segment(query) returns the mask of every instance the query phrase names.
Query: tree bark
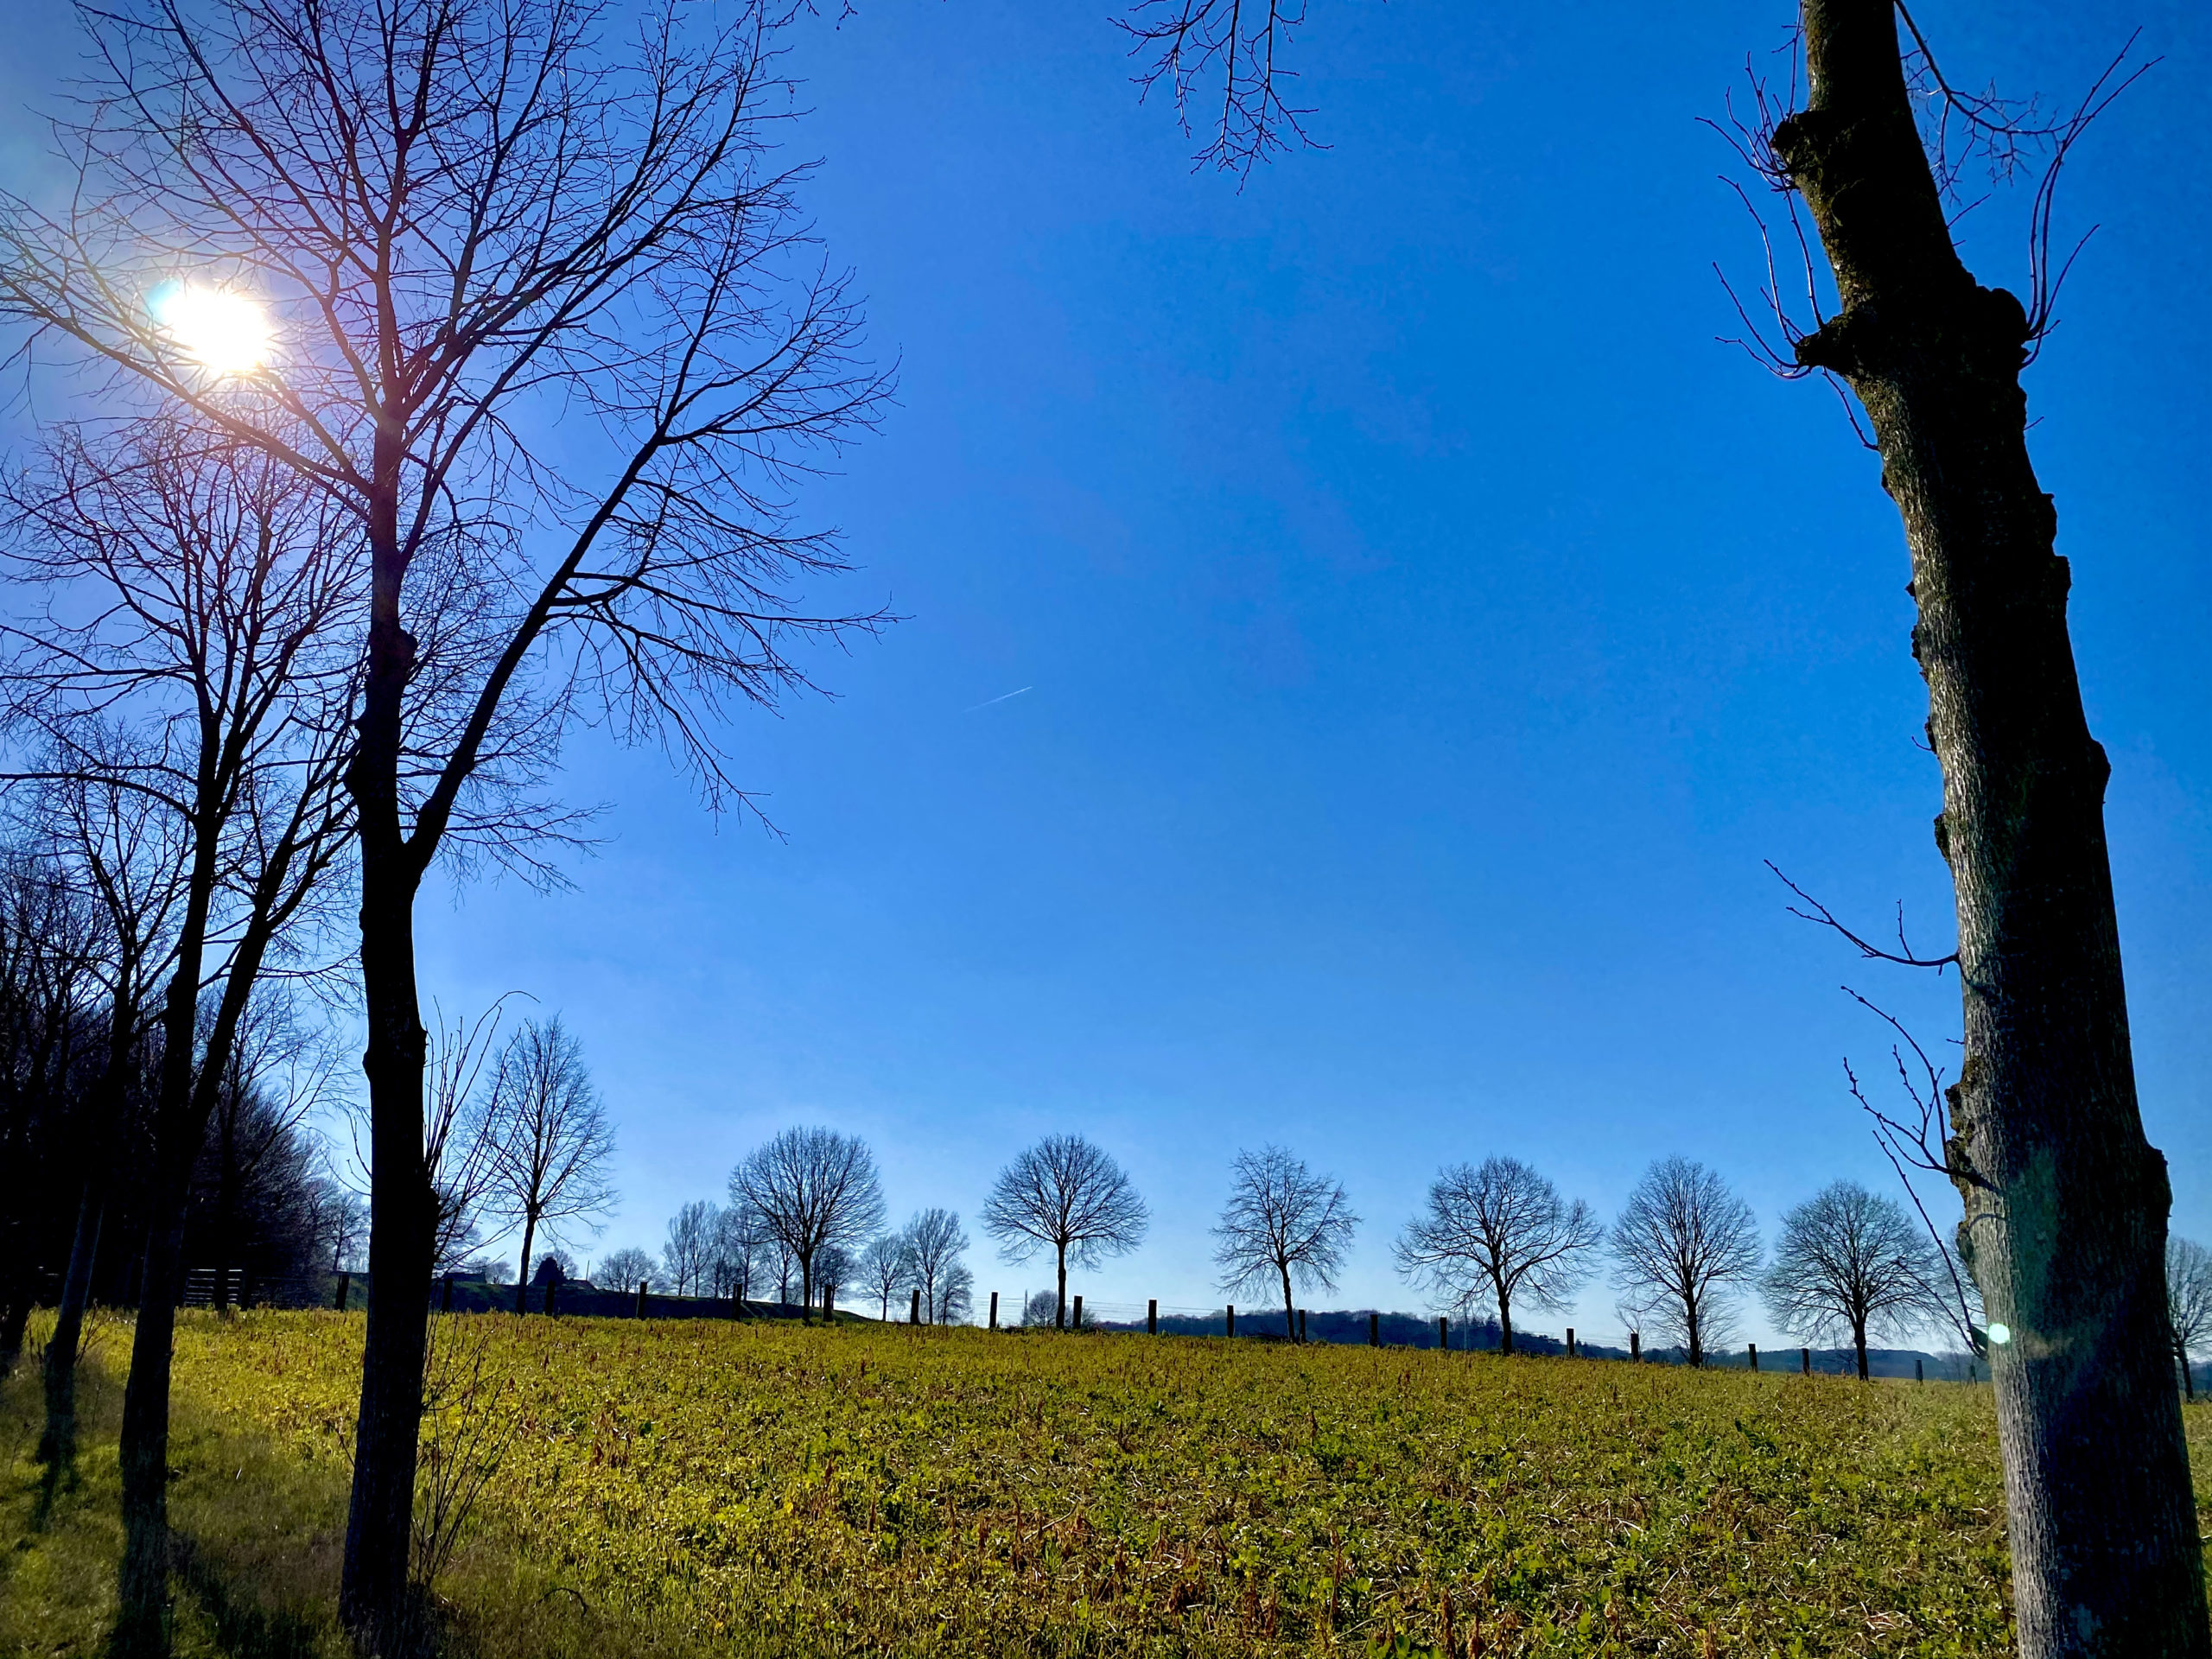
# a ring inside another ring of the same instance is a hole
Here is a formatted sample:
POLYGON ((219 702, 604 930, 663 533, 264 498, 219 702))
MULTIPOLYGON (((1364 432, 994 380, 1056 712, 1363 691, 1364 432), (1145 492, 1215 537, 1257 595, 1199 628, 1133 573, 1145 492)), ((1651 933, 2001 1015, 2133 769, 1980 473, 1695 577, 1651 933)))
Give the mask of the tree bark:
POLYGON ((346 779, 357 810, 361 880, 361 969, 368 1040, 362 1064, 370 1096, 372 1160, 369 1300, 340 1611, 357 1643, 373 1653, 397 1653, 410 1637, 410 1548, 436 1209, 423 1151, 423 1081, 428 1037, 420 1018, 412 923, 423 858, 402 833, 398 784, 404 696, 416 645, 401 625, 400 590, 405 566, 399 548, 397 512, 402 442, 393 416, 385 415, 375 441, 367 527, 371 553, 371 608, 359 739, 346 779))
POLYGON ((1510 1317, 1510 1292, 1503 1283, 1497 1283, 1494 1287, 1497 1294, 1500 1326, 1500 1351, 1502 1356, 1510 1356, 1513 1352, 1513 1335, 1510 1317))
POLYGON ((1290 1274, 1287 1264, 1280 1264, 1286 1315, 1286 1338, 1294 1344, 1298 1339, 1295 1319, 1294 1300, 1290 1274))
POLYGON ((55 1327, 47 1350, 43 1368, 45 1419, 38 1459, 57 1471, 66 1471, 74 1461, 76 1447, 76 1378, 78 1350, 81 1344, 83 1321, 105 1212, 101 1182, 95 1175, 86 1181, 57 1311, 55 1327))
POLYGON ((525 1315, 527 1291, 531 1280, 529 1262, 533 1244, 536 1219, 535 1214, 526 1211, 518 1280, 515 1310, 518 1316, 525 1315))
POLYGON ((1066 1288, 1065 1244, 1061 1243, 1056 1246, 1057 1277, 1056 1330, 1065 1330, 1066 1288))
POLYGON ((1854 1322, 1853 1334, 1856 1357, 1858 1378, 1863 1382, 1869 1380, 1869 1370, 1866 1328, 1864 1321, 1854 1322))
POLYGON ((2211 1655, 2196 1519, 2179 1413, 2165 1365, 2164 1257, 2170 1196, 2164 1160, 2144 1139, 2138 1107, 2101 808, 2109 764, 2087 729, 2065 620, 2069 567, 2054 551, 2056 514, 2033 474, 2024 441, 2026 313, 2012 294, 1979 287, 1957 257, 1910 108, 1890 0, 1803 0, 1810 106, 1777 130, 1774 148, 1809 205, 1837 282, 1842 310, 1797 347, 1799 360, 1842 375, 1870 416, 1909 544, 1918 616, 1912 645, 1930 694, 1929 738, 1942 765, 1945 799, 1936 836, 1955 882, 1966 1051, 1951 1104, 1951 1164, 1966 1206, 1960 1243, 1988 1309, 2022 1658, 2211 1655))

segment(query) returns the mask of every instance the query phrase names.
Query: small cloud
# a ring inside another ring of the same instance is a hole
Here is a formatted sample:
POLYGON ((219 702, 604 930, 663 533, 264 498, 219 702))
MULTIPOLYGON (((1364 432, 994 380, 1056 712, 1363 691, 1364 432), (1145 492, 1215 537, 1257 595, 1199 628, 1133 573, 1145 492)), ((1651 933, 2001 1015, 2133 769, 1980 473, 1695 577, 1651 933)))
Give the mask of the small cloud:
POLYGON ((1023 695, 1033 689, 1030 686, 1025 686, 1017 690, 985 701, 963 710, 963 713, 972 713, 1023 695))

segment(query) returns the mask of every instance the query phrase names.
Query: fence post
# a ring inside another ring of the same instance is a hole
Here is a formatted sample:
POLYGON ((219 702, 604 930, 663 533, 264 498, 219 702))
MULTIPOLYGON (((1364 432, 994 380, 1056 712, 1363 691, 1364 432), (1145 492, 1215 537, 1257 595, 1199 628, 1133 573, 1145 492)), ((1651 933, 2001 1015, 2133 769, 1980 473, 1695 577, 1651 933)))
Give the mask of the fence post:
POLYGON ((550 1318, 556 1315, 556 1295, 560 1280, 556 1277, 547 1279, 544 1302, 544 1312, 550 1318))
POLYGON ((1080 1331, 1083 1327, 1083 1296, 1078 1294, 1073 1298, 1072 1314, 1072 1325, 1076 1330, 1080 1331))
POLYGON ((912 1289, 910 1299, 910 1325, 918 1326, 921 1321, 921 1295, 919 1287, 916 1287, 912 1289))
POLYGON ((1300 1308, 1298 1312, 1298 1340, 1302 1345, 1307 1342, 1307 1325, 1306 1310, 1300 1308))
POLYGON ((1916 1356, 1915 1367, 1915 1379, 1916 1383, 1924 1382, 1923 1361, 1919 1357, 1916 1356))
POLYGON ((1809 1347, 1801 1348, 1801 1371, 1802 1375, 1808 1376, 1811 1375, 1809 1347))
POLYGON ((1380 1346, 1379 1325, 1379 1312, 1370 1312, 1370 1345, 1376 1347, 1380 1346))
POLYGON ((1641 1359, 1640 1341, 1640 1332, 1632 1331, 1630 1334, 1630 1358, 1632 1363, 1640 1363, 1641 1359))
POLYGON ((642 1319, 646 1316, 646 1300, 650 1281, 640 1280, 637 1287, 635 1304, 635 1317, 642 1319))
POLYGON ((350 1292, 350 1272, 341 1272, 339 1275, 339 1285, 333 1304, 334 1311, 346 1311, 350 1292))
POLYGON ((1437 1322, 1438 1336, 1438 1344, 1440 1350, 1448 1351, 1448 1326, 1446 1316, 1439 1316, 1437 1322))
POLYGON ((442 1285, 440 1306, 442 1313, 452 1312, 454 1284, 454 1275, 449 1272, 444 1278, 442 1285))
POLYGON ((1226 1307, 1226 1335, 1232 1338, 1235 1334, 1235 1308, 1233 1304, 1228 1304, 1226 1307))
POLYGON ((1573 1327, 1567 1327, 1566 1333, 1566 1352, 1567 1357, 1574 1357, 1576 1353, 1575 1332, 1573 1327))
POLYGON ((1158 1332, 1158 1307, 1157 1298, 1148 1300, 1147 1309, 1147 1334, 1156 1336, 1158 1332))
POLYGON ((825 1325, 834 1325, 834 1306, 836 1286, 833 1282, 824 1283, 822 1312, 825 1325))
POLYGON ((1748 1344, 1749 1368, 1751 1371, 1755 1373, 1759 1370, 1758 1354, 1756 1344, 1748 1344))
POLYGON ((993 1331, 998 1330, 999 1293, 994 1292, 990 1294, 988 1323, 988 1328, 993 1331))

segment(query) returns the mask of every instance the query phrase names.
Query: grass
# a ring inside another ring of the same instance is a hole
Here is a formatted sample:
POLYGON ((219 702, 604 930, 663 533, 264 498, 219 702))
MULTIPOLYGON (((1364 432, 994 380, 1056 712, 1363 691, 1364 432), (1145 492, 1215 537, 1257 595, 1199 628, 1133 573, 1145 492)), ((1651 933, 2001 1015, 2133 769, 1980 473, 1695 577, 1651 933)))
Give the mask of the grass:
MULTIPOLYGON (((476 1317, 454 1320, 455 1353, 484 1363, 476 1397, 432 1424, 463 1471, 505 1446, 437 1588, 452 1650, 470 1655, 1266 1655, 1435 1649, 1449 1617, 1457 1652, 1488 1655, 1998 1655, 2010 1651, 2001 1496, 1989 1390, 1437 1352, 869 1328, 476 1317), (457 1442, 463 1419, 492 1433, 457 1442)), ((180 1654, 337 1654, 332 1622, 360 1315, 187 1315, 178 1331, 175 1520, 188 1547, 180 1585, 180 1654)), ((94 1368, 79 1484, 39 1519, 35 1376, 18 1376, 0 1401, 0 1653, 94 1654, 112 1602, 115 1384, 94 1368)), ((2212 1504, 2212 1406, 2190 1410, 2201 1502, 2212 1504)))

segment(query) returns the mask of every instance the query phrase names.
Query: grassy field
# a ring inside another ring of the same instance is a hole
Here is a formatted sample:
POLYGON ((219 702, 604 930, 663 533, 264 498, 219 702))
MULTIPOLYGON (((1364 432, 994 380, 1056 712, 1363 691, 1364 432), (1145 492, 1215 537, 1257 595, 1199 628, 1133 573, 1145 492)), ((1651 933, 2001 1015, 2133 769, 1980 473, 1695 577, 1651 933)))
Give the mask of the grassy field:
MULTIPOLYGON (((1271 1654, 1439 1649, 1448 1618, 1458 1655, 1995 1655, 2010 1651, 2000 1492, 1988 1390, 1473 1355, 1161 1339, 485 1317, 448 1321, 440 1446, 460 1471, 504 1449, 437 1586, 453 1651, 484 1655, 1271 1654)), ((360 1316, 258 1313, 185 1318, 179 1332, 175 1520, 184 1538, 180 1651, 266 1655, 336 1653, 331 1626, 360 1316)), ((79 1484, 41 1510, 33 1377, 18 1376, 0 1408, 0 1653, 96 1653, 112 1598, 115 1383, 97 1381, 79 1484)), ((2212 1496, 2212 1407, 2191 1410, 2201 1500, 2212 1496)))

